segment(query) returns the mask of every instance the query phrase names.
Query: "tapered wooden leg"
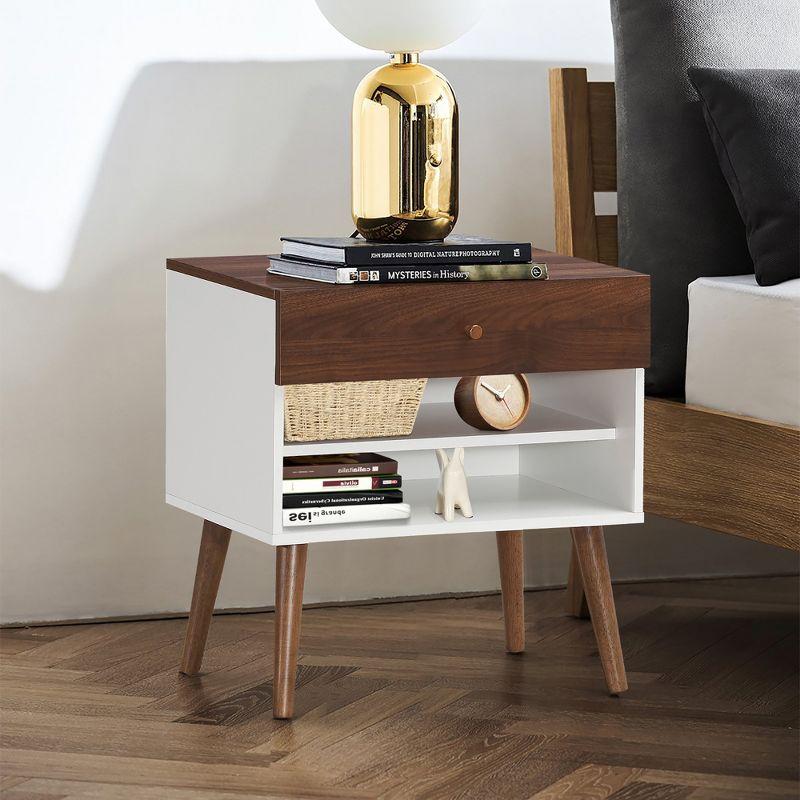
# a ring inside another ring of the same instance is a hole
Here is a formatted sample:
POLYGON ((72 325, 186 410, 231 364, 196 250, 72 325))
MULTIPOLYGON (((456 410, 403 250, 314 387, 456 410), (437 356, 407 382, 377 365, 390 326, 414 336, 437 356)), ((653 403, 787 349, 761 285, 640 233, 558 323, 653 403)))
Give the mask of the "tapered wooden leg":
POLYGON ((189 675, 196 675, 200 670, 209 629, 227 552, 231 533, 229 529, 206 520, 203 526, 190 612, 185 638, 180 672, 189 675))
POLYGON ((602 527, 571 528, 574 550, 580 565, 580 571, 607 685, 611 694, 620 694, 628 689, 619 632, 602 527))
POLYGON ((524 652, 525 646, 524 602, 524 548, 522 531, 503 531, 496 534, 501 583, 506 643, 506 651, 510 653, 524 652))
POLYGON ((584 590, 582 578, 580 572, 580 567, 573 544, 571 551, 568 578, 566 590, 567 596, 566 605, 567 609, 567 613, 575 617, 589 619, 589 611, 584 590))
POLYGON ((303 593, 307 555, 307 543, 298 545, 280 546, 276 548, 276 577, 274 670, 273 687, 273 716, 277 719, 289 719, 293 716, 297 657, 301 623, 303 593))

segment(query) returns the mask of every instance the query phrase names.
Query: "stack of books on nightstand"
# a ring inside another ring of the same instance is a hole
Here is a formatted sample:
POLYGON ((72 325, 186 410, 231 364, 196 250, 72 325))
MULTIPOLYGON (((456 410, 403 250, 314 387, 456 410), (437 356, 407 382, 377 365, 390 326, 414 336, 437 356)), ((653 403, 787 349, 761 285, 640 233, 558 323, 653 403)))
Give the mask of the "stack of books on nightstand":
POLYGON ((397 472, 397 461, 375 453, 360 453, 340 455, 310 455, 284 458, 283 473, 283 525, 290 526, 362 522, 380 520, 407 519, 410 515, 410 505, 403 502, 402 479, 397 472))
POLYGON ((282 254, 269 256, 269 271, 276 274, 336 284, 371 283, 446 282, 504 280, 539 280, 547 278, 547 265, 532 262, 532 243, 495 240, 481 237, 453 235, 441 241, 409 243, 378 243, 352 237, 342 238, 283 237, 282 254))

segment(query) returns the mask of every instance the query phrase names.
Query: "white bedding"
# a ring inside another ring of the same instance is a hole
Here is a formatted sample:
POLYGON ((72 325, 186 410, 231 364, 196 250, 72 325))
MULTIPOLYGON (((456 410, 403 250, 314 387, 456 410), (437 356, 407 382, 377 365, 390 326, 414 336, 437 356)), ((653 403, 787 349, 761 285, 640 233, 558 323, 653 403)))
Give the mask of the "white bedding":
POLYGON ((772 287, 759 287, 752 275, 697 279, 688 286, 689 313, 686 382, 685 386, 687 403, 777 422, 800 425, 800 278, 772 287))

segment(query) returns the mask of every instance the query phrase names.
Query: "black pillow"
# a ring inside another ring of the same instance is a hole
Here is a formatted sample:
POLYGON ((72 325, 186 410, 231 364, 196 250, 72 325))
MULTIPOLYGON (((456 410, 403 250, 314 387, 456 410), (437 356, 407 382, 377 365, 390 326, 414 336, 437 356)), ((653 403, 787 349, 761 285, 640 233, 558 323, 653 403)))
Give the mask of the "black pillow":
POLYGON ((702 102, 705 119, 722 170, 746 227, 748 246, 754 265, 756 280, 763 287, 800 277, 800 71, 755 69, 733 70, 706 68, 691 68, 688 75, 702 102))

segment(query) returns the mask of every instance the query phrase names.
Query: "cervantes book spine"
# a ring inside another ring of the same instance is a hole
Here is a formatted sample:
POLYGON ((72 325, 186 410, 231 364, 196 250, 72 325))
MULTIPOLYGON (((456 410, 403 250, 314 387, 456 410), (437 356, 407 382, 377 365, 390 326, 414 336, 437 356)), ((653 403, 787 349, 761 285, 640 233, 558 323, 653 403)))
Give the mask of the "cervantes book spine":
POLYGON ((411 510, 409 503, 393 503, 374 506, 333 506, 317 508, 295 509, 283 509, 283 526, 296 526, 330 524, 346 524, 382 520, 400 520, 409 518, 411 510))
POLYGON ((373 476, 346 478, 310 478, 295 480, 284 480, 282 488, 283 494, 330 492, 351 492, 377 490, 386 490, 399 489, 402 485, 402 478, 398 475, 377 475, 373 476))
POLYGON ((345 264, 353 266, 388 265, 416 265, 476 263, 521 263, 530 262, 532 258, 531 243, 508 243, 506 244, 466 244, 443 247, 428 247, 423 244, 410 244, 406 246, 395 244, 385 246, 375 245, 368 247, 350 247, 345 249, 345 264))
POLYGON ((283 497, 283 508, 303 508, 329 506, 366 506, 397 503, 403 502, 402 491, 365 491, 363 492, 315 493, 301 494, 288 494, 283 497))
POLYGON ((499 280, 546 280, 548 276, 547 265, 542 263, 500 265, 494 264, 480 264, 449 266, 440 265, 431 267, 383 267, 379 269, 356 269, 352 267, 338 267, 336 282, 341 284, 360 283, 377 283, 386 284, 428 282, 477 282, 499 280))
POLYGON ((304 478, 355 477, 364 477, 383 474, 392 475, 397 472, 397 462, 390 459, 378 462, 367 462, 355 464, 325 464, 283 465, 283 480, 304 478))

